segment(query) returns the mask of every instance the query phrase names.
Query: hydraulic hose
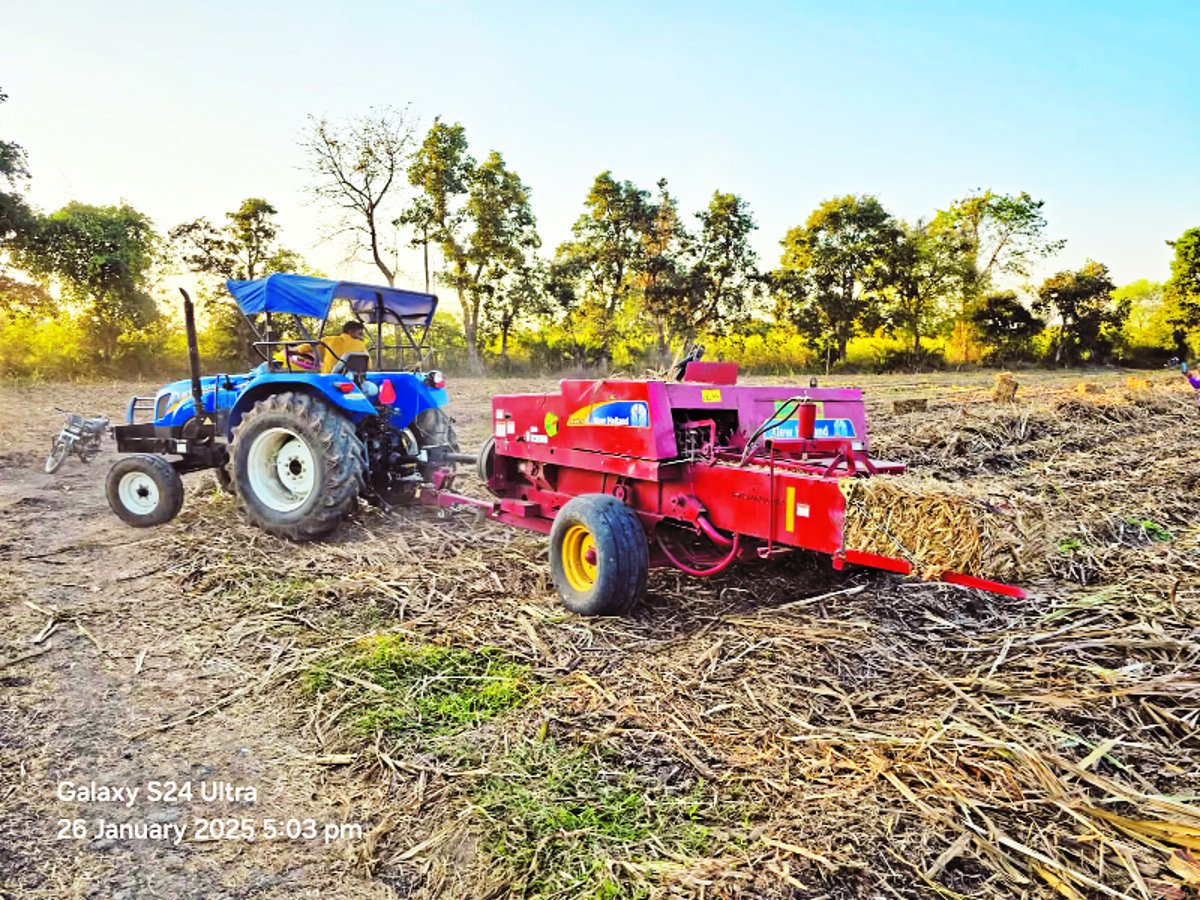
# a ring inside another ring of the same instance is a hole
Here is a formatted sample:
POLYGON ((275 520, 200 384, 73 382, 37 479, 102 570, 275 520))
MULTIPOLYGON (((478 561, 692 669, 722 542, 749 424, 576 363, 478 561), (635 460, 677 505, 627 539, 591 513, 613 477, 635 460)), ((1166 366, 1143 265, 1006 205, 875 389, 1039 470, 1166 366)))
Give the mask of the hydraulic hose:
POLYGON ((735 533, 731 539, 726 539, 730 546, 729 554, 713 566, 705 569, 699 569, 680 560, 670 549, 656 529, 655 538, 660 548, 671 564, 684 573, 697 577, 708 577, 719 573, 728 567, 738 555, 740 544, 740 535, 735 533))

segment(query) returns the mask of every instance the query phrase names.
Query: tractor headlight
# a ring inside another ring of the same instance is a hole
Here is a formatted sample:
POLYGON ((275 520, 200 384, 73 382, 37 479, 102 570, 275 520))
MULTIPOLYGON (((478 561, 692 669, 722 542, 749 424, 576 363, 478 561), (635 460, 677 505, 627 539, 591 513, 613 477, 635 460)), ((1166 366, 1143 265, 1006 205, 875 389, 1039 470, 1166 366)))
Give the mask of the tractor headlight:
POLYGON ((426 385, 435 389, 444 389, 446 385, 444 374, 438 370, 433 370, 426 375, 425 380, 426 385))
POLYGON ((155 406, 154 416, 156 421, 161 420, 176 402, 176 395, 171 391, 167 391, 158 395, 155 406))

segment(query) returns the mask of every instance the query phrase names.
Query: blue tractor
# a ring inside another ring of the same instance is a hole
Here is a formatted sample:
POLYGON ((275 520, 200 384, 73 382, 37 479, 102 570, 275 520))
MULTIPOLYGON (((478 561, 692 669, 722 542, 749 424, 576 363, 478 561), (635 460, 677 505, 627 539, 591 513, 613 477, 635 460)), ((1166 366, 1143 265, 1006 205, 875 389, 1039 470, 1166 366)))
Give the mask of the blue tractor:
POLYGON ((256 280, 226 282, 254 334, 254 349, 263 361, 246 374, 201 375, 192 300, 183 292, 191 377, 160 388, 154 397, 133 397, 124 424, 114 429, 118 452, 133 454, 116 461, 108 475, 105 489, 110 507, 124 521, 139 528, 164 523, 178 514, 183 502, 182 474, 214 469, 223 488, 234 494, 248 521, 269 533, 293 540, 311 540, 330 534, 362 499, 384 506, 411 501, 422 486, 463 459, 449 414, 444 379, 440 371, 422 371, 429 358, 428 334, 438 300, 431 294, 290 274, 275 274, 256 280), (325 331, 335 301, 344 301, 349 313, 372 337, 370 352, 337 352, 325 331), (262 317, 263 331, 257 329, 253 317, 262 317), (285 329, 296 337, 279 339, 285 329))

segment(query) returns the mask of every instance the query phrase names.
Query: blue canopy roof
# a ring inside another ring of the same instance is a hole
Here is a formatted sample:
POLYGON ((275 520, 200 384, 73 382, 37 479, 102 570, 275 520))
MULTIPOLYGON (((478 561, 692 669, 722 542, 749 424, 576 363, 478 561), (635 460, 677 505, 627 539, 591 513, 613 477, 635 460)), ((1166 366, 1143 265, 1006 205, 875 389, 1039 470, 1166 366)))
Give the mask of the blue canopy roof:
POLYGON ((311 276, 277 273, 260 279, 248 280, 227 280, 226 286, 245 316, 261 313, 290 314, 327 319, 334 299, 348 299, 357 318, 370 322, 380 319, 385 322, 413 324, 430 321, 437 306, 437 299, 435 295, 383 286, 376 286, 346 281, 338 281, 311 276))

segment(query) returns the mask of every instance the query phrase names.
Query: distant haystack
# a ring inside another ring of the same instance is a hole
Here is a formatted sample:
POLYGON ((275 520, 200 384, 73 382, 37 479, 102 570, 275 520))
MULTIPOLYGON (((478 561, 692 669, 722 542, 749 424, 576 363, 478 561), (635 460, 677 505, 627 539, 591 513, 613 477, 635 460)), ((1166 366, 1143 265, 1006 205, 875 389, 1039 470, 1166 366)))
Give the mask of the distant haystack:
POLYGON ((1015 397, 1020 385, 1014 378, 1012 372, 1007 371, 997 373, 993 390, 993 401, 997 403, 1010 403, 1015 401, 1015 397))

